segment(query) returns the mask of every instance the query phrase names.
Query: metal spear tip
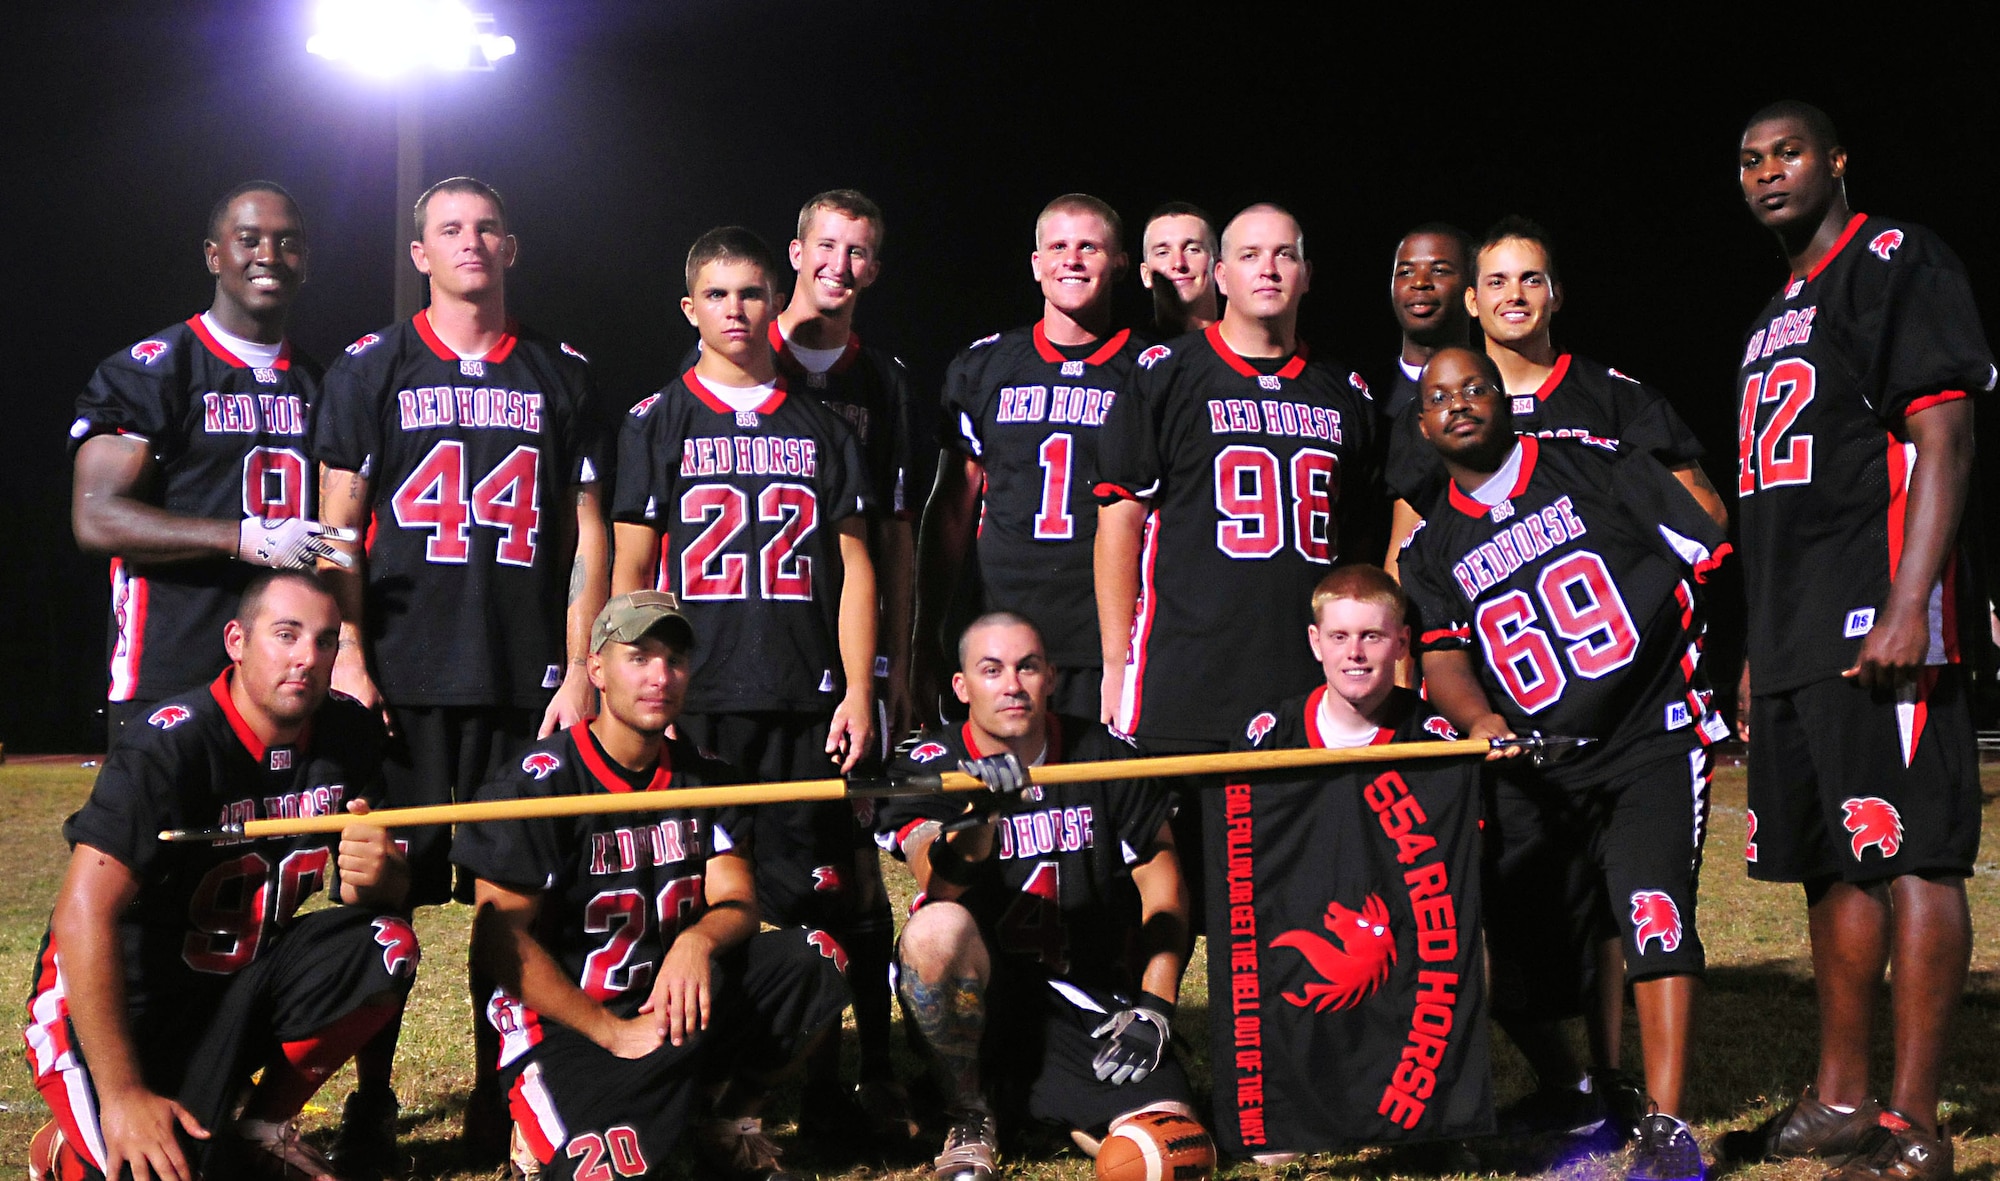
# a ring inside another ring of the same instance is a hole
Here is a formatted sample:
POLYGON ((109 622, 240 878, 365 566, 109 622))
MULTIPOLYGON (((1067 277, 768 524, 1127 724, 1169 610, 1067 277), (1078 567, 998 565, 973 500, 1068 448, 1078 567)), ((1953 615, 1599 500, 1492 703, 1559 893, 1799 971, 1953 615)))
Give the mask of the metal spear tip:
POLYGON ((244 836, 244 828, 239 824, 209 829, 181 829, 161 830, 158 835, 160 841, 185 843, 236 839, 244 836))

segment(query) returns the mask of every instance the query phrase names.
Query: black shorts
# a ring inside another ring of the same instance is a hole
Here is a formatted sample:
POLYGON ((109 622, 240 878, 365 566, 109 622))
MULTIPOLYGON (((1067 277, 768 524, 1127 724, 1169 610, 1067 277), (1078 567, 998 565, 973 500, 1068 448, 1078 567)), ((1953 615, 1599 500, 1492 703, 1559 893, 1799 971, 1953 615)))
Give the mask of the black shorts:
POLYGON ((1485 918, 1493 969, 1493 1008, 1500 1015, 1549 1018, 1575 1015, 1590 994, 1596 941, 1615 930, 1623 942, 1628 982, 1668 975, 1701 975, 1706 965, 1696 922, 1696 897, 1707 822, 1711 759, 1707 747, 1642 763, 1605 781, 1569 786, 1542 774, 1510 768, 1495 789, 1486 827, 1485 918))
POLYGON ((1746 853, 1749 875, 1756 880, 1802 882, 1831 877, 1863 883, 1909 874, 1970 874, 1979 847, 1981 798, 1976 741, 1965 696, 1964 674, 1954 665, 1927 670, 1913 700, 1904 702, 1835 676, 1783 693, 1755 696, 1752 703, 1746 853))
MULTIPOLYGON (((406 919, 359 906, 333 906, 302 916, 270 938, 253 962, 217 988, 198 996, 168 997, 128 1022, 146 1084, 156 1093, 175 1097, 206 1128, 224 1126, 242 1087, 281 1043, 304 1040, 387 993, 405 997, 414 981, 419 955, 415 934, 406 919)), ((103 1157, 97 1094, 57 982, 51 981, 30 1000, 29 1061, 37 1086, 70 1144, 101 1170, 103 1157)), ((182 1136, 181 1147, 198 1170, 209 1170, 211 1154, 227 1137, 198 1141, 182 1136)), ((227 1175, 223 1161, 208 1176, 227 1175)))
POLYGON ((1182 1064, 1171 1045, 1158 1068, 1139 1081, 1117 1085, 1096 1079, 1091 1061, 1105 1043, 1090 1034, 1122 1006, 1111 997, 1065 984, 1075 995, 1060 994, 1048 978, 1033 969, 1010 965, 1004 956, 994 956, 994 975, 988 994, 988 1020, 981 1053, 981 1069, 1000 1111, 1103 1136, 1110 1121, 1122 1115, 1175 1102, 1194 1108, 1193 1092, 1182 1064), (1097 1009, 1085 1008, 1078 998, 1086 998, 1097 1009))
MULTIPOLYGON (((391 706, 395 729, 386 749, 383 767, 386 806, 401 807, 449 804, 473 799, 481 786, 498 775, 536 736, 543 711, 509 707, 438 706, 391 706)), ((426 825, 397 830, 397 840, 405 842, 412 878, 408 903, 411 907, 471 900, 471 877, 461 874, 457 890, 453 889, 453 868, 450 860, 451 826, 426 825)))
POLYGON ((541 1025, 527 1054, 502 1069, 514 1121, 550 1179, 651 1176, 664 1165, 695 1110, 701 1087, 736 1075, 772 1073, 802 1055, 815 1036, 838 1019, 849 998, 840 967, 803 930, 763 931, 715 960, 711 991, 715 999, 708 1028, 678 1047, 667 1042, 642 1059, 620 1059, 574 1031, 552 1023, 541 1025))
MULTIPOLYGON (((1183 876, 1189 896, 1188 923, 1190 946, 1194 937, 1205 934, 1206 908, 1206 875, 1201 869, 1204 852, 1202 790, 1221 786, 1222 777, 1214 775, 1177 776, 1169 781, 1175 800, 1175 809, 1169 823, 1184 871, 1183 876)), ((1228 752, 1229 742, 1220 740, 1155 738, 1138 740, 1136 749, 1112 743, 1115 758, 1141 758, 1189 754, 1211 754, 1228 752)))
MULTIPOLYGON (((866 824, 855 804, 845 801, 809 801, 758 806, 750 841, 760 910, 765 921, 780 926, 802 926, 844 933, 858 921, 862 903, 876 900, 886 919, 886 900, 879 891, 856 882, 858 850, 872 853, 872 801, 866 809, 866 824)), ((760 783, 835 777, 840 773, 824 750, 830 717, 822 715, 773 712, 682 715, 677 724, 680 733, 760 783)))

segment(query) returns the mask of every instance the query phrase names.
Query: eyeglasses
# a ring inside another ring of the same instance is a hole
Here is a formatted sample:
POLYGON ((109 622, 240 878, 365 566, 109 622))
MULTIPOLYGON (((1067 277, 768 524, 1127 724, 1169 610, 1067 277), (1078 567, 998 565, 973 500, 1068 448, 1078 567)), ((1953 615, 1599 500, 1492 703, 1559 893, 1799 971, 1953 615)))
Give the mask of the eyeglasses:
POLYGON ((1497 397, 1501 391, 1490 384, 1475 383, 1456 389, 1439 389, 1428 392, 1421 400, 1427 409, 1441 409, 1449 405, 1453 398, 1462 399, 1467 405, 1477 402, 1487 402, 1497 397))

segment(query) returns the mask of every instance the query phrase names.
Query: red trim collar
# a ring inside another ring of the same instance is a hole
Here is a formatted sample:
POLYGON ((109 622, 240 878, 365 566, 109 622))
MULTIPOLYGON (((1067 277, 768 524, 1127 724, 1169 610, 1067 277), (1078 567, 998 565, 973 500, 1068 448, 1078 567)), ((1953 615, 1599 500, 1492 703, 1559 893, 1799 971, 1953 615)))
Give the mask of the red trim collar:
POLYGON ((1804 277, 1805 282, 1811 282, 1817 278, 1858 232, 1868 216, 1862 213, 1855 213, 1846 225, 1841 235, 1827 252, 1804 277))
POLYGON ((1566 378, 1572 359, 1571 354, 1564 353, 1560 356, 1551 372, 1540 387, 1535 391, 1534 396, 1538 401, 1545 401, 1566 378))
MULTIPOLYGON (((1206 328, 1203 334, 1210 346, 1227 365, 1242 376, 1254 378, 1262 376, 1259 370, 1233 350, 1223 339, 1219 322, 1206 328)), ((1303 370, 1310 357, 1310 349, 1304 340, 1298 340, 1293 355, 1274 375, 1284 379, 1295 379, 1303 370)))
MULTIPOLYGON (((272 749, 265 746, 255 731, 235 706, 230 690, 234 669, 233 665, 224 669, 210 685, 211 694, 221 710, 225 719, 243 747, 260 768, 269 769, 269 756, 272 749)), ((291 749, 302 751, 309 746, 312 729, 310 717, 302 727, 298 736, 293 742, 277 749, 291 749)))
MULTIPOLYGON (((736 412, 700 380, 693 367, 682 375, 683 384, 707 407, 719 414, 732 415, 736 412)), ((781 374, 776 378, 772 395, 753 409, 755 413, 772 414, 781 406, 787 395, 787 386, 781 374)))
MULTIPOLYGON (((784 336, 775 317, 769 324, 767 330, 768 340, 775 354, 778 364, 796 377, 805 377, 808 372, 793 352, 790 343, 784 336)), ((825 372, 837 374, 842 373, 852 367, 861 349, 861 341, 858 335, 851 332, 842 354, 825 372)))
MULTIPOLYGON (((1051 713, 1047 717, 1045 738, 1047 745, 1043 758, 1045 764, 1061 762, 1064 749, 1060 719, 1051 713)), ((976 741, 974 730, 969 720, 961 725, 961 740, 970 758, 982 758, 992 754, 1004 753, 1004 747, 991 752, 982 751, 976 741)))
MULTIPOLYGON (((454 362, 462 360, 457 352, 444 343, 436 333, 429 316, 427 308, 418 312, 413 318, 414 327, 426 344, 439 359, 454 362)), ((507 321, 503 335, 493 348, 484 356, 474 359, 495 364, 505 361, 518 343, 519 324, 510 317, 507 321)))
MULTIPOLYGON (((1045 320, 1038 320, 1033 326, 1031 335, 1035 349, 1042 360, 1052 364, 1061 364, 1071 360, 1049 341, 1046 333, 1045 320)), ((1088 366, 1099 366, 1118 352, 1130 337, 1130 329, 1125 329, 1113 334, 1101 346, 1082 360, 1088 366)))
MULTIPOLYGON (((1318 716, 1328 687, 1324 683, 1314 688, 1308 696, 1304 708, 1304 719, 1310 746, 1319 749, 1331 749, 1318 723, 1318 716)), ((1395 736, 1392 729, 1377 727, 1375 734, 1369 740, 1369 745, 1382 745, 1391 742, 1395 736)))
MULTIPOLYGON (((249 364, 234 354, 218 341, 203 322, 201 314, 189 318, 185 323, 202 343, 214 356, 235 368, 250 368, 249 364)), ((281 341, 279 354, 271 367, 278 370, 288 370, 290 366, 290 352, 289 339, 281 341)))
MULTIPOLYGON (((594 736, 588 732, 589 718, 572 725, 569 731, 570 738, 586 768, 606 791, 616 794, 626 794, 632 791, 630 783, 622 776, 616 773, 598 750, 594 736)), ((671 747, 663 741, 659 761, 645 791, 666 790, 672 782, 671 747)))
MULTIPOLYGON (((1507 496, 1510 500, 1523 494, 1528 485, 1538 458, 1539 440, 1535 435, 1519 435, 1516 440, 1523 451, 1517 480, 1507 496)), ((1486 505, 1463 492, 1454 478, 1448 489, 1449 500, 1452 506, 1469 517, 1477 518, 1489 515, 1494 507, 1486 505)))

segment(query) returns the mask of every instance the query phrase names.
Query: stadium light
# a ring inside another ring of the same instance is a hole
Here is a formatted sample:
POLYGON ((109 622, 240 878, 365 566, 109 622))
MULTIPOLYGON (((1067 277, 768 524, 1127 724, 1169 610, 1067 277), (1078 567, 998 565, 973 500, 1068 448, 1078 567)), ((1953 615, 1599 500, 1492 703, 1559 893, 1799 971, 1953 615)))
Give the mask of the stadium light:
POLYGON ((425 67, 446 71, 491 70, 495 61, 517 52, 513 38, 495 33, 491 14, 475 14, 460 0, 323 0, 317 11, 317 28, 306 44, 309 52, 330 60, 346 62, 365 73, 380 77, 394 77, 425 67))
POLYGON ((430 71, 446 72, 491 71, 498 60, 513 55, 518 48, 513 38, 496 32, 492 15, 472 12, 462 0, 321 0, 316 13, 316 29, 305 45, 310 54, 348 65, 370 77, 395 81, 397 117, 396 211, 394 221, 394 316, 399 320, 411 318, 421 306, 423 287, 409 260, 409 212, 423 188, 423 73, 430 71))

